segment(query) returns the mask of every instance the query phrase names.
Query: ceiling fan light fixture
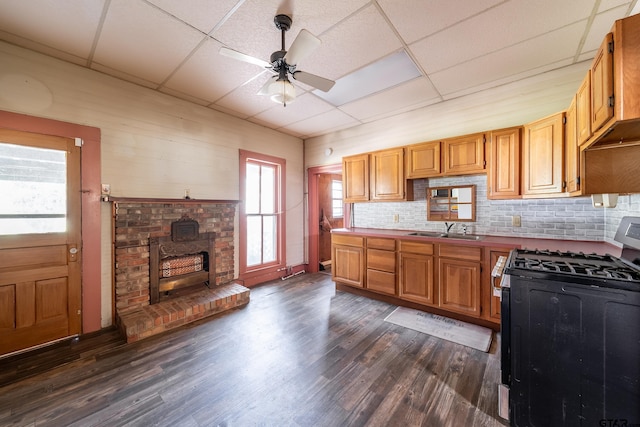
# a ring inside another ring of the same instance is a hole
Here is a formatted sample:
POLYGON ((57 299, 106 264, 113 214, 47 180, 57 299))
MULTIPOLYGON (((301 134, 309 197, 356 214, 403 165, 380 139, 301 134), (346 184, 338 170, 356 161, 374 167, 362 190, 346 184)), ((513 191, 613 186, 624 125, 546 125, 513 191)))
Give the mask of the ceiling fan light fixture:
POLYGON ((268 88, 268 94, 273 102, 279 103, 286 106, 286 104, 294 101, 296 96, 295 88, 291 82, 286 78, 282 79, 279 79, 271 83, 268 88))

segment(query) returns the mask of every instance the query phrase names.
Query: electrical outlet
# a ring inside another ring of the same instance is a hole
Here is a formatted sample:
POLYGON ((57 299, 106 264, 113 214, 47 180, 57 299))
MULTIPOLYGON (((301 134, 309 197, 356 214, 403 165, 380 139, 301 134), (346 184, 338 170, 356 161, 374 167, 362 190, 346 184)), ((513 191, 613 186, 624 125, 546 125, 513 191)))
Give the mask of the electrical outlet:
POLYGON ((398 223, 399 221, 399 214, 394 214, 393 217, 393 221, 394 223, 398 223))
POLYGON ((110 184, 102 184, 101 187, 101 193, 104 195, 109 195, 110 193, 110 184))
POLYGON ((512 226, 517 227, 521 227, 521 216, 519 215, 515 215, 513 216, 512 217, 512 226))

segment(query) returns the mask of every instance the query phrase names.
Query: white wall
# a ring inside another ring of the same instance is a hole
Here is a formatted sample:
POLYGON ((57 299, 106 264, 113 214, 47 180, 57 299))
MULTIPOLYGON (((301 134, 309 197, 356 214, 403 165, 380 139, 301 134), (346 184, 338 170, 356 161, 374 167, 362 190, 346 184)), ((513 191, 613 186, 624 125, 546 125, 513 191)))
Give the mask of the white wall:
MULTIPOLYGON (((0 106, 2 110, 101 128, 101 165, 102 183, 110 183, 112 196, 150 198, 182 198, 188 188, 193 199, 237 200, 239 196, 239 148, 286 159, 287 225, 287 266, 304 263, 303 212, 303 140, 233 117, 40 54, 0 42, 0 106)), ((102 326, 111 325, 111 213, 108 205, 102 208, 102 326)), ((238 270, 238 261, 236 256, 236 275, 238 270)))

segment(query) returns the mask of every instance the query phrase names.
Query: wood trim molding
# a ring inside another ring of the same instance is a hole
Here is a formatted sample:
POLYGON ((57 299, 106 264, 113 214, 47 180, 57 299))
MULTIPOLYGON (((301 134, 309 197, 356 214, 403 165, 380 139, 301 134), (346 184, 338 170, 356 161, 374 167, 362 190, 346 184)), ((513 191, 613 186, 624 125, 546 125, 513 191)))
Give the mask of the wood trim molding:
POLYGON ((176 203, 185 204, 236 204, 240 203, 240 200, 225 200, 203 199, 175 199, 153 198, 142 198, 120 197, 114 197, 108 196, 108 200, 103 200, 116 203, 165 203, 178 204, 176 203))

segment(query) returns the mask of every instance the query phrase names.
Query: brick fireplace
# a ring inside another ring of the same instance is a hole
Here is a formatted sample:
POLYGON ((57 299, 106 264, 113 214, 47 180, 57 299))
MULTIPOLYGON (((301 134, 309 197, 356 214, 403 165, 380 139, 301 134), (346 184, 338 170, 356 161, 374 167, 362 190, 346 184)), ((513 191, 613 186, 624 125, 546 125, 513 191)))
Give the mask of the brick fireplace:
POLYGON ((208 201, 188 199, 169 200, 165 199, 117 199, 113 201, 116 323, 126 336, 128 341, 134 341, 230 308, 246 304, 249 300, 249 290, 234 282, 234 225, 237 201, 208 201), (209 286, 196 286, 188 292, 182 292, 170 299, 150 306, 150 241, 170 238, 173 223, 187 216, 198 223, 200 232, 215 236, 213 254, 215 261, 211 264, 216 271, 209 273, 209 286))

